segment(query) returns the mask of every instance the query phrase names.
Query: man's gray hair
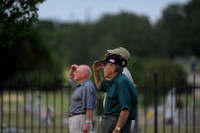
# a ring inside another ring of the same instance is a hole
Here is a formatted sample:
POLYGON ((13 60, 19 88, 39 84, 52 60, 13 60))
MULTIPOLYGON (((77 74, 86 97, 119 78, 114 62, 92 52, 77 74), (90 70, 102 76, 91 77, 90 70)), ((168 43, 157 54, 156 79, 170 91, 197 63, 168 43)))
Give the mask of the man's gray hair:
POLYGON ((111 63, 111 66, 115 66, 115 72, 120 73, 122 73, 124 68, 124 67, 114 64, 111 63))

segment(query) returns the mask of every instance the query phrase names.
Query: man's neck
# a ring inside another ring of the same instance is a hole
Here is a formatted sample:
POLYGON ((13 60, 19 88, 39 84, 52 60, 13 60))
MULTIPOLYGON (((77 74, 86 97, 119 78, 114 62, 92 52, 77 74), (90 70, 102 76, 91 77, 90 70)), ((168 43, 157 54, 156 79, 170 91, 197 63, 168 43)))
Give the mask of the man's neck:
POLYGON ((82 79, 75 82, 78 84, 80 84, 86 80, 87 79, 82 79))
POLYGON ((119 73, 115 72, 111 74, 110 77, 107 77, 106 80, 110 80, 109 81, 113 78, 119 73))

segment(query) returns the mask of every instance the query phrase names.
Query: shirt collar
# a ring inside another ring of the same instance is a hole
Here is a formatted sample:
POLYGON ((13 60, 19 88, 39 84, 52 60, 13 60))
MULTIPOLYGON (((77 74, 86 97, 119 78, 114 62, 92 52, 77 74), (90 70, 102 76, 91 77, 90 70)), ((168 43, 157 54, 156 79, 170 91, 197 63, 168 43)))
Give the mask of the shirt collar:
POLYGON ((116 77, 113 77, 110 81, 110 82, 112 85, 121 74, 122 76, 122 73, 118 73, 118 74, 114 76, 116 77))
POLYGON ((89 79, 87 79, 85 80, 79 84, 77 84, 77 87, 79 87, 85 84, 89 79))

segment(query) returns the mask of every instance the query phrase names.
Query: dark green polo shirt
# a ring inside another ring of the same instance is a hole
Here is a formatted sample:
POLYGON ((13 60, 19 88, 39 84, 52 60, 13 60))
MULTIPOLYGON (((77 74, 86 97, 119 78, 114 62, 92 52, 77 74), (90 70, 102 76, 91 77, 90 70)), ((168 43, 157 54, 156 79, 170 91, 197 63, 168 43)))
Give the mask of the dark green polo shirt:
POLYGON ((99 89, 100 91, 105 92, 107 93, 106 98, 104 112, 105 115, 112 115, 119 116, 122 109, 128 109, 130 112, 128 119, 131 120, 136 119, 137 115, 137 110, 138 98, 137 93, 133 85, 129 79, 124 74, 120 73, 113 78, 109 81, 104 79, 99 89))

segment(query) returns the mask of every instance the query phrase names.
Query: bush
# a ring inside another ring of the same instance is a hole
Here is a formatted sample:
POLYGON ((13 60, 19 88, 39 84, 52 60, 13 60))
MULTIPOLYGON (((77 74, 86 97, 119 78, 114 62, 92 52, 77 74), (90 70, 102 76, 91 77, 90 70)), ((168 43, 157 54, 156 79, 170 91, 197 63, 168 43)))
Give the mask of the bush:
MULTIPOLYGON (((163 85, 164 84, 167 88, 173 86, 174 84, 179 85, 187 85, 186 74, 181 66, 170 61, 166 60, 156 60, 158 61, 153 61, 146 64, 145 67, 145 71, 147 75, 148 79, 154 79, 154 71, 157 71, 158 73, 158 83, 159 85, 163 85)), ((150 81, 152 80, 146 82, 148 86, 153 86, 154 84, 155 83, 150 81)))
MULTIPOLYGON (((158 80, 157 85, 158 83, 158 96, 162 96, 163 92, 165 94, 174 86, 178 87, 182 86, 185 86, 187 83, 186 74, 181 66, 172 62, 173 61, 165 60, 160 60, 148 61, 144 61, 136 57, 128 64, 128 67, 133 77, 134 82, 137 86, 138 87, 137 90, 139 95, 144 95, 144 86, 148 87, 147 88, 148 97, 147 98, 148 103, 146 104, 150 104, 153 102, 154 98, 154 89, 155 83, 154 76, 154 72, 157 71, 158 80)), ((180 89, 178 88, 177 89, 180 91, 180 89)), ((142 101, 141 101, 142 103, 144 102, 142 101)))

